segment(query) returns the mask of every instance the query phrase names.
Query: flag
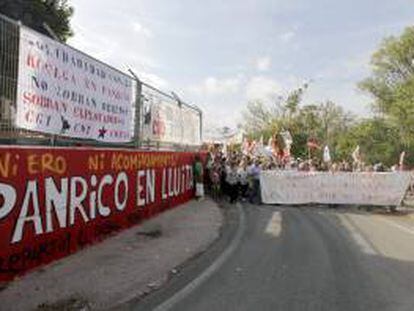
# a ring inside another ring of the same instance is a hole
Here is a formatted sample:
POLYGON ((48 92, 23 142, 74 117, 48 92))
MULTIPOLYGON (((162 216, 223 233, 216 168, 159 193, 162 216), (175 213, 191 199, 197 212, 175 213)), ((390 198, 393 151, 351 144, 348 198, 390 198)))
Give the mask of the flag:
POLYGON ((273 153, 272 149, 270 145, 267 145, 267 146, 263 148, 262 153, 262 155, 266 156, 270 158, 273 157, 273 153))
POLYGON ((285 148, 283 151, 283 157, 282 157, 285 161, 286 162, 290 161, 291 154, 290 152, 290 148, 285 148))
POLYGON ((324 148, 323 156, 323 160, 326 164, 327 163, 331 162, 331 159, 329 147, 326 145, 324 148))
POLYGON ((286 146, 290 147, 292 145, 293 141, 292 137, 289 131, 282 131, 280 134, 282 137, 286 146))
POLYGON ((405 155, 405 151, 404 151, 402 152, 401 152, 399 160, 399 164, 400 168, 403 168, 404 164, 405 155))
POLYGON ((254 153, 256 149, 256 144, 257 144, 255 140, 254 140, 250 143, 249 148, 249 154, 254 154, 254 153))
POLYGON ((280 159, 283 157, 283 150, 280 145, 279 141, 276 135, 276 133, 273 137, 272 144, 272 152, 274 157, 280 159))
POLYGON ((242 144, 242 152, 244 155, 248 155, 249 153, 249 142, 247 138, 245 137, 242 144))
POLYGON ((271 136, 268 140, 267 146, 270 146, 271 149, 273 144, 273 139, 271 136))
POLYGON ((260 149, 263 148, 264 144, 263 142, 264 138, 263 140, 263 134, 260 138, 258 145, 257 145, 260 149))
POLYGON ((321 148, 317 142, 316 139, 311 138, 309 139, 308 139, 307 143, 307 147, 310 149, 319 149, 321 148))
POLYGON ((353 157, 354 162, 359 162, 360 160, 360 147, 358 144, 355 150, 354 150, 352 154, 352 159, 353 157))
POLYGON ((224 156, 227 157, 228 150, 227 145, 228 144, 224 143, 222 151, 224 156))

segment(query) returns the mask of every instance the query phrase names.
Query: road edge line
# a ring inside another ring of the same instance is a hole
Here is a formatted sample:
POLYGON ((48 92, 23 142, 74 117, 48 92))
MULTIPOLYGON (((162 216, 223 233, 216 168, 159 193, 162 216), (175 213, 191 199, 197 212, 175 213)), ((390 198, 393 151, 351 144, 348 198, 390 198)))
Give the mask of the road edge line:
POLYGON ((414 235, 414 231, 413 228, 410 228, 395 222, 389 219, 388 219, 381 217, 377 217, 377 219, 388 224, 389 225, 404 232, 409 234, 414 235))
POLYGON ((343 221, 347 222, 350 227, 348 229, 344 223, 344 225, 350 235, 354 241, 359 247, 362 252, 369 255, 378 255, 382 254, 379 250, 370 240, 366 235, 355 223, 346 213, 342 219, 343 221))
POLYGON ((153 309, 153 311, 165 311, 169 310, 186 297, 209 278, 223 265, 236 249, 240 243, 246 226, 245 221, 245 213, 240 203, 237 203, 238 212, 239 216, 239 224, 235 235, 230 244, 226 249, 212 264, 189 283, 169 298, 153 309))

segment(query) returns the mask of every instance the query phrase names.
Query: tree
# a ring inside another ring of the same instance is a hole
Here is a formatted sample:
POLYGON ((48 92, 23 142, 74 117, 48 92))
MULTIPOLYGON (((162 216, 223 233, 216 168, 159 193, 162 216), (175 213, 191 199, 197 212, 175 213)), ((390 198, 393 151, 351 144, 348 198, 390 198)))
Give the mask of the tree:
POLYGON ((364 162, 373 164, 374 163, 381 162, 388 166, 398 163, 400 153, 402 149, 401 143, 398 138, 399 135, 398 128, 384 118, 374 118, 364 120, 354 125, 352 129, 339 136, 338 147, 337 149, 341 158, 351 160, 351 154, 357 145, 359 145, 364 162))
POLYGON ((336 152, 336 148, 337 142, 339 137, 345 133, 351 128, 353 124, 354 116, 349 112, 345 112, 343 108, 333 102, 329 100, 319 105, 321 128, 320 139, 325 143, 323 144, 331 146, 331 151, 336 152))
POLYGON ((269 108, 265 106, 262 102, 258 101, 248 102, 246 109, 243 113, 244 123, 243 128, 244 126, 245 131, 251 135, 254 135, 270 125, 272 117, 273 117, 271 112, 269 108))
POLYGON ((286 99, 284 107, 288 113, 288 116, 291 117, 297 113, 298 111, 299 106, 302 100, 303 95, 308 86, 307 82, 304 85, 296 89, 295 89, 289 93, 286 99))
POLYGON ((308 85, 305 86, 292 90, 286 98, 278 98, 277 102, 270 106, 260 102, 249 103, 244 114, 245 123, 244 129, 249 136, 256 139, 263 136, 266 142, 269 137, 279 133, 283 130, 289 130, 294 141, 291 152, 296 157, 304 157, 308 156, 307 141, 311 138, 315 139, 324 145, 330 145, 333 156, 335 157, 339 136, 344 134, 352 125, 352 116, 341 107, 331 101, 327 101, 323 103, 303 106, 301 104, 302 96, 308 85))
POLYGON ((318 105, 313 104, 311 105, 307 105, 300 109, 298 117, 298 119, 301 123, 301 127, 303 131, 304 132, 310 137, 315 137, 319 136, 319 132, 321 128, 321 121, 319 117, 319 109, 318 105))
POLYGON ((67 0, 2 0, 0 3, 0 13, 13 19, 21 21, 25 25, 35 30, 48 36, 51 36, 45 26, 47 24, 60 41, 66 41, 73 33, 70 27, 70 19, 73 14, 73 8, 69 6, 67 0))
MULTIPOLYGON (((72 35, 69 22, 70 18, 73 13, 73 8, 68 5, 66 0, 0 0, 0 13, 13 19, 21 21, 25 25, 34 29, 50 37, 50 32, 45 28, 49 27, 58 38, 59 40, 64 41, 72 35)), ((15 90, 16 88, 17 65, 18 59, 11 51, 18 51, 19 41, 18 32, 18 28, 15 24, 6 22, 0 22, 0 29, 2 34, 0 37, 0 70, 1 78, 5 82, 0 84, 0 100, 14 101, 16 94, 15 90)))
POLYGON ((382 162, 386 165, 392 165, 398 162, 400 153, 406 151, 406 164, 414 165, 414 27, 408 27, 400 37, 392 37, 385 39, 377 52, 371 58, 372 75, 360 83, 359 87, 373 96, 372 108, 376 114, 375 118, 366 119, 358 122, 353 120, 353 116, 335 103, 328 101, 318 104, 301 106, 302 95, 307 86, 302 87, 292 91, 286 98, 269 107, 261 103, 256 103, 248 109, 246 116, 247 124, 252 124, 246 130, 254 133, 256 137, 263 135, 270 135, 283 129, 289 130, 293 138, 292 152, 294 156, 303 156, 306 152, 306 141, 310 138, 316 139, 322 145, 328 144, 334 160, 346 159, 351 160, 351 152, 359 145, 365 162, 370 163, 382 162))
POLYGON ((264 138, 267 139, 275 132, 279 132, 283 128, 288 129, 293 126, 293 119, 297 117, 303 94, 307 87, 307 84, 304 85, 289 92, 286 97, 278 96, 276 101, 270 105, 267 105, 260 101, 248 102, 246 109, 243 113, 244 121, 244 130, 252 136, 256 137, 262 135, 267 132, 264 138))
POLYGON ((390 37, 384 40, 378 51, 374 53, 371 60, 372 72, 371 77, 364 80, 359 84, 360 88, 372 95, 374 101, 372 105, 373 110, 382 115, 397 128, 402 142, 407 147, 414 145, 414 27, 407 27, 400 37, 390 37))

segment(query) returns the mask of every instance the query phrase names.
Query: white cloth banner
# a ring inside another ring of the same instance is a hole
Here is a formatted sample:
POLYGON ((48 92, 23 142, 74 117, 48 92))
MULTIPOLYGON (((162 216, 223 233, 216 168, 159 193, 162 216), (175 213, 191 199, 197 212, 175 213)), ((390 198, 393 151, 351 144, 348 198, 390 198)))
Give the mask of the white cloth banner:
POLYGON ((182 144, 189 145, 201 145, 201 140, 200 129, 201 117, 199 111, 191 108, 183 104, 179 105, 177 101, 151 88, 144 86, 142 91, 144 99, 143 106, 143 120, 142 124, 143 134, 143 140, 157 141, 161 142, 182 144))
POLYGON ((25 129, 77 138, 92 139, 109 142, 129 142, 133 136, 133 109, 135 102, 135 90, 134 81, 128 76, 72 48, 22 26, 20 30, 16 126, 25 129))
POLYGON ((266 171, 262 171, 260 182, 261 186, 262 201, 266 204, 306 204, 310 203, 331 204, 360 204, 385 206, 392 205, 399 205, 404 197, 410 183, 411 177, 410 173, 401 172, 385 173, 352 173, 340 172, 336 173, 320 172, 266 171))

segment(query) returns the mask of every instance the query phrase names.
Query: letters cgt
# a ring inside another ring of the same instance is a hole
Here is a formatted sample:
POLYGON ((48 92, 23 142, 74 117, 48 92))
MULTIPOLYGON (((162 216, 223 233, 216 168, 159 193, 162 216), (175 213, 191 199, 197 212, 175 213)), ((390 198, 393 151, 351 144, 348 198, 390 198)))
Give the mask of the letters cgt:
POLYGON ((189 200, 193 195, 193 176, 192 167, 194 153, 148 152, 90 149, 73 149, 19 148, 0 148, 0 281, 6 281, 33 268, 74 252, 86 245, 102 239, 109 234, 135 224, 164 210, 189 200))

